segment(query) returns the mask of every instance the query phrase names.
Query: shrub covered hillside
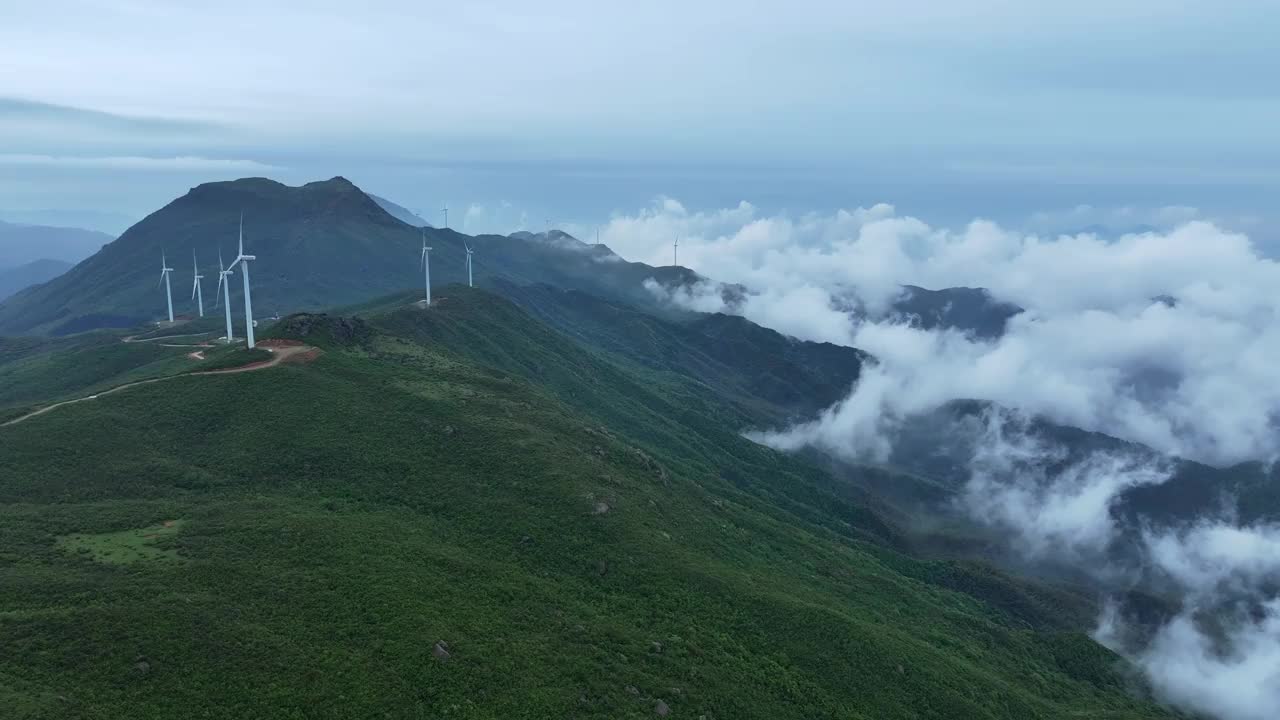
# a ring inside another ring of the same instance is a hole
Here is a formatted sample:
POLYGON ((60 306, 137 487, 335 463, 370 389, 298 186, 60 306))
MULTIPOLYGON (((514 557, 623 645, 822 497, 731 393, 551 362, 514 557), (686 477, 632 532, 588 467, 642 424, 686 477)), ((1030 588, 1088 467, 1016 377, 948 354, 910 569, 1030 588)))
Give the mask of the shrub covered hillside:
POLYGON ((273 333, 323 348, 311 361, 240 374, 177 377, 58 409, 0 430, 0 706, 12 718, 722 718, 1157 718, 1164 711, 1139 698, 1120 660, 1081 634, 1090 610, 1071 596, 1008 579, 983 567, 919 561, 902 552, 896 530, 853 493, 815 468, 739 438, 745 414, 704 384, 581 347, 494 295, 452 286, 432 309, 389 301, 361 317, 307 315, 285 318, 273 333))

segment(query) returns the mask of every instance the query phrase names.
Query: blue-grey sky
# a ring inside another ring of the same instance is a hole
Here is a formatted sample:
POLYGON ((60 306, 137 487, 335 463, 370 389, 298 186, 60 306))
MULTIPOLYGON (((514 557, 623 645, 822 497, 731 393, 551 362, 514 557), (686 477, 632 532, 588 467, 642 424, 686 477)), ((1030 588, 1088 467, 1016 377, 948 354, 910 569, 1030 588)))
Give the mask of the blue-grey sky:
POLYGON ((744 199, 767 211, 796 213, 889 202, 915 214, 949 222, 980 216, 1011 220, 1088 205, 1098 208, 1188 206, 1270 232, 1273 199, 1280 190, 1280 50, 1280 7, 1272 0, 1087 0, 1059 1, 985 0, 646 2, 629 8, 589 1, 426 3, 407 0, 180 3, 158 0, 67 0, 51 3, 1 1, 6 6, 0 26, 0 218, 51 208, 141 216, 201 181, 259 174, 294 183, 340 174, 412 208, 476 207, 473 231, 590 222, 645 206, 661 193, 698 208, 729 207, 744 199))

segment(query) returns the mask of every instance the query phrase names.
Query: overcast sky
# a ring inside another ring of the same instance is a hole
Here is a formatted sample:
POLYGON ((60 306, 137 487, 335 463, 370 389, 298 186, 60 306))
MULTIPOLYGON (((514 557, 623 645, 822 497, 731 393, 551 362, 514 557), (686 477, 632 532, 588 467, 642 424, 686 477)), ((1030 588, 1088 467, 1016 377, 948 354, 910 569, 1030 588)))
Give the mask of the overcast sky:
POLYGON ((475 231, 595 221, 647 205, 660 193, 695 207, 727 207, 744 199, 770 211, 803 212, 886 202, 943 222, 982 216, 1006 219, 1088 205, 1105 208, 1185 205, 1246 222, 1267 217, 1280 186, 1279 10, 1273 0, 1089 0, 1057 1, 981 0, 646 2, 627 8, 591 1, 425 3, 406 0, 177 3, 166 0, 0 1, 0 217, 48 208, 143 215, 201 181, 260 174, 293 183, 339 174, 410 207, 478 206, 475 231))

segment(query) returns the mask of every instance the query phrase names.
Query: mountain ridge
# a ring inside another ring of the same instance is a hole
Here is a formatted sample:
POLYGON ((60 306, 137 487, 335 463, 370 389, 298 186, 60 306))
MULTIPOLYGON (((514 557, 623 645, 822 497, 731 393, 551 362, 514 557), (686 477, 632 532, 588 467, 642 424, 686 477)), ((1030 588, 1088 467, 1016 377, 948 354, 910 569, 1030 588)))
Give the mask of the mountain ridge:
POLYGON ((164 310, 164 296, 150 276, 158 277, 161 253, 174 270, 175 308, 189 315, 195 306, 188 298, 193 250, 206 277, 216 277, 218 249, 227 263, 234 257, 240 219, 243 212, 246 251, 258 257, 252 265, 254 304, 260 315, 343 306, 423 283, 418 263, 423 236, 432 247, 432 281, 438 285, 466 280, 464 243, 472 247, 476 282, 484 284, 496 276, 519 282, 547 282, 644 304, 653 302, 640 285, 649 277, 678 282, 696 276, 685 268, 657 268, 625 261, 602 248, 579 244, 516 239, 495 235, 466 236, 451 229, 410 227, 394 217, 347 179, 340 176, 294 187, 261 177, 201 184, 152 213, 62 277, 0 305, 0 334, 63 334, 102 327, 128 327, 158 318, 164 310))

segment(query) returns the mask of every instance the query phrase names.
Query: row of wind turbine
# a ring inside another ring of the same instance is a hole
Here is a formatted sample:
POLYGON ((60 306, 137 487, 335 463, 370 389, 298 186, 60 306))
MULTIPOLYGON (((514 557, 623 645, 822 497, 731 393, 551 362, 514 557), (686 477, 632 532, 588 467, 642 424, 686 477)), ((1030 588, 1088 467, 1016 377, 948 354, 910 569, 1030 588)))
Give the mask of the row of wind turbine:
MULTIPOLYGON (((434 248, 427 245, 425 228, 422 228, 422 245, 420 259, 420 268, 424 273, 425 297, 428 307, 432 301, 429 252, 434 248)), ((468 286, 473 287, 472 257, 474 252, 464 240, 464 245, 466 256, 466 268, 468 279, 468 286)))
MULTIPOLYGON (((231 317, 231 304, 229 292, 229 276, 234 274, 235 265, 240 265, 243 282, 247 348, 254 348, 255 344, 249 271, 249 263, 257 258, 244 252, 243 212, 240 216, 238 254, 231 264, 224 269, 221 250, 218 251, 218 284, 215 290, 215 310, 219 304, 223 304, 226 324, 226 341, 229 345, 234 341, 231 317)), ((199 271, 198 259, 193 249, 193 281, 192 298, 196 300, 199 316, 203 318, 203 297, 201 281, 203 277, 199 271)), ((168 316, 168 320, 171 325, 174 321, 169 275, 174 269, 169 267, 162 251, 162 265, 161 282, 165 287, 168 316)))

